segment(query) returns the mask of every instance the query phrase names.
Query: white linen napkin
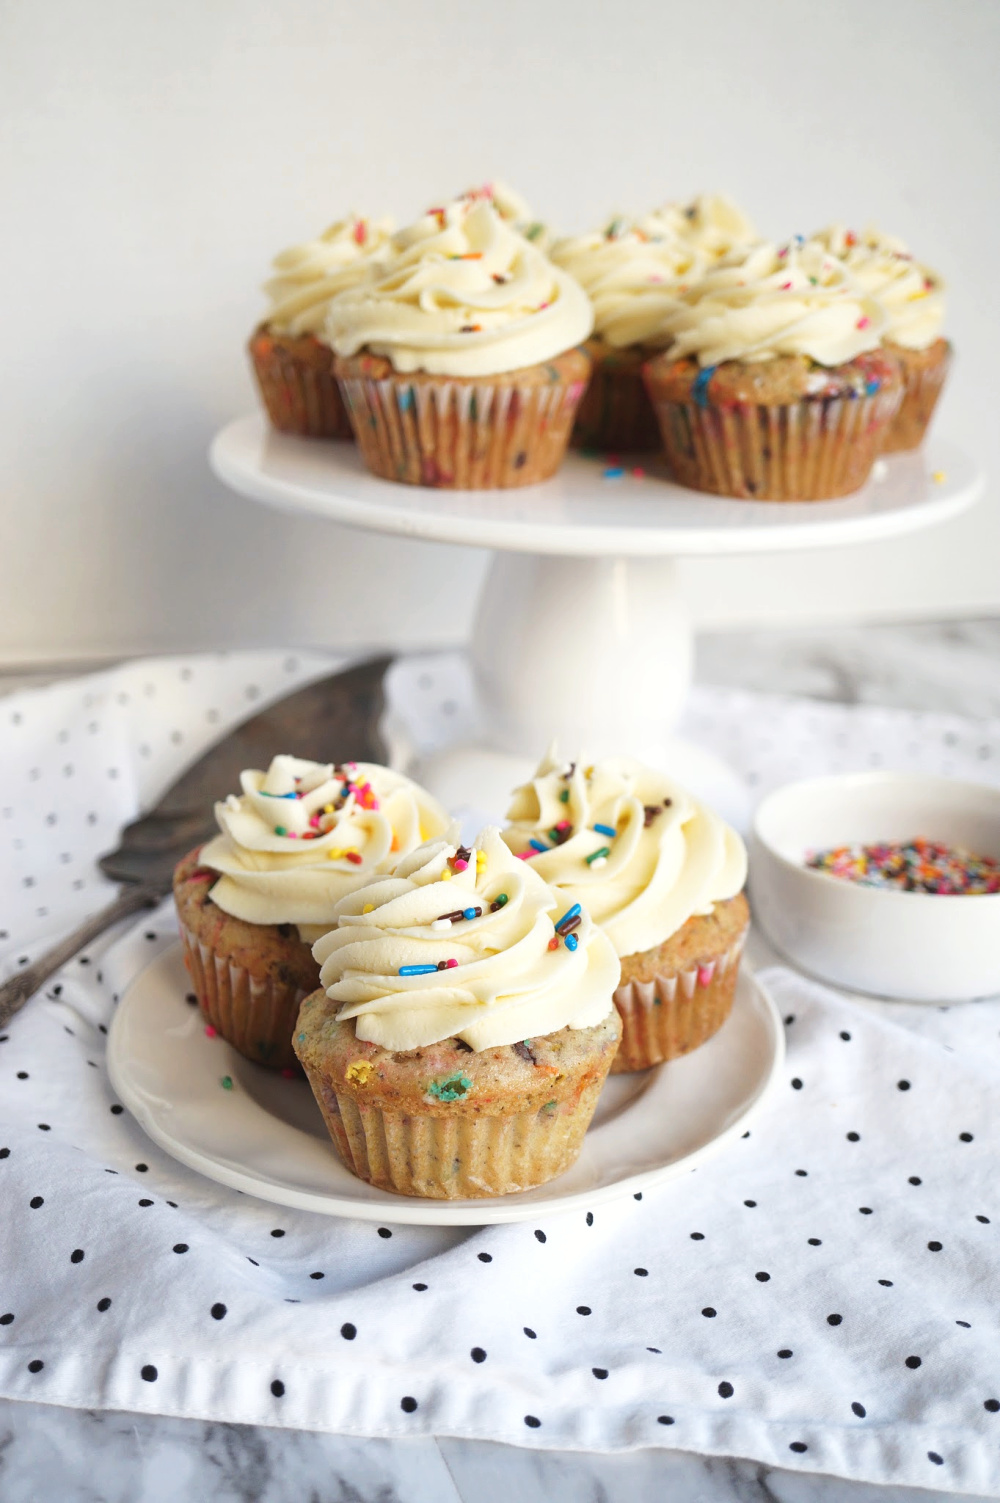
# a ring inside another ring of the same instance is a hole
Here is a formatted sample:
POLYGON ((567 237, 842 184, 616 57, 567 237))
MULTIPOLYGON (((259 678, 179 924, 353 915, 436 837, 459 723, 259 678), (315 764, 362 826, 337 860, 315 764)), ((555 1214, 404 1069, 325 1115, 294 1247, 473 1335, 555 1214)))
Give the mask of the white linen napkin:
MULTIPOLYGON (((0 1393, 13 1398, 371 1435, 445 1434, 563 1448, 672 1447, 853 1478, 1000 1495, 1000 1364, 995 1310, 1000 1267, 994 1126, 1000 1115, 1000 1000, 941 1009, 861 1002, 774 966, 761 975, 786 1016, 788 1064, 771 1103, 745 1138, 680 1181, 590 1212, 476 1231, 342 1221, 272 1206, 205 1180, 156 1149, 116 1100, 104 1070, 104 1036, 123 988, 175 935, 170 903, 71 962, 0 1039, 0 1393)), ((7 842, 2 941, 6 974, 105 895, 90 863, 191 757, 253 707, 331 668, 326 657, 262 653, 143 662, 0 703, 0 840, 7 842)), ((686 728, 741 770, 757 791, 800 773, 885 763, 999 779, 1000 725, 698 689, 686 728)), ((394 693, 418 743, 437 715, 462 720, 463 667, 457 658, 409 663, 394 693)))

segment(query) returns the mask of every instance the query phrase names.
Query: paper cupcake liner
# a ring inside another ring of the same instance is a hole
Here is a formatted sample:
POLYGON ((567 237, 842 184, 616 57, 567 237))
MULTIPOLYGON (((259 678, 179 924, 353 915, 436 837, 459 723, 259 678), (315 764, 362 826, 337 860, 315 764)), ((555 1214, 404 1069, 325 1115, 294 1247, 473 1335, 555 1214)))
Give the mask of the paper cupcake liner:
POLYGON ((834 397, 773 406, 744 404, 720 407, 660 398, 652 381, 650 391, 670 469, 679 484, 710 493, 757 500, 800 501, 827 499, 853 493, 865 483, 901 400, 901 388, 894 383, 871 395, 834 397))
POLYGON ((249 1060, 275 1069, 300 1069, 291 1042, 300 1004, 307 991, 269 979, 260 979, 228 957, 215 952, 182 924, 180 930, 186 964, 202 1014, 221 1036, 249 1060))
POLYGON ((352 440, 353 430, 333 372, 333 351, 312 336, 285 336, 265 330, 258 330, 249 342, 249 350, 260 393, 271 423, 279 431, 307 437, 352 440))
POLYGON ((586 347, 594 361, 590 382, 580 402, 571 438, 574 447, 641 452, 658 450, 661 442, 659 427, 642 375, 642 368, 648 353, 641 350, 608 350, 591 341, 586 347))
POLYGON ((900 406, 883 439, 882 452, 887 453, 914 449, 922 443, 932 418, 950 367, 951 354, 950 347, 936 364, 923 367, 910 365, 903 356, 904 392, 900 406))
MULTIPOLYGON (((340 363, 341 389, 365 463, 373 474, 396 482, 440 488, 487 489, 531 485, 553 476, 565 455, 574 417, 587 381, 578 378, 528 382, 416 377, 397 375, 374 376, 357 373, 365 357, 340 363)), ((573 369, 579 372, 582 362, 572 361, 573 369)), ((548 369, 559 368, 559 360, 549 363, 548 369)))
POLYGON ((648 982, 634 980, 619 987, 613 997, 623 1023, 623 1035, 611 1069, 612 1074, 636 1071, 685 1055, 707 1041, 725 1022, 733 1005, 740 958, 746 934, 716 961, 670 975, 658 975, 648 982))
POLYGON ((336 1149, 347 1168, 364 1181, 402 1195, 438 1199, 478 1198, 519 1192, 546 1183, 569 1168, 578 1155, 606 1076, 604 1068, 578 1091, 546 1108, 489 1115, 400 1112, 381 1108, 375 1100, 365 1101, 337 1088, 330 1078, 307 1068, 307 1075, 336 1149))

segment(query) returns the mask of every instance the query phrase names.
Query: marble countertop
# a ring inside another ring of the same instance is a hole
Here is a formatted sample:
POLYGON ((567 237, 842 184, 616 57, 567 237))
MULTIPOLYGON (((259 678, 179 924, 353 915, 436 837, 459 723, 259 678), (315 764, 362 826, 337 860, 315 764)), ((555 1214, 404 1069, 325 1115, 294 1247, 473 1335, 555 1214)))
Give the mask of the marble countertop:
MULTIPOLYGON (((453 1503, 507 1503, 512 1494, 529 1503, 639 1503, 668 1497, 672 1503, 917 1503, 931 1503, 958 1495, 855 1483, 764 1467, 754 1462, 651 1450, 621 1454, 538 1451, 456 1439, 388 1441, 0 1401, 0 1500, 5 1503, 58 1499, 60 1503, 161 1503, 210 1497, 222 1503, 453 1503)), ((849 702, 951 712, 977 717, 1000 716, 1000 619, 938 623, 705 634, 698 643, 697 676, 703 682, 849 702)), ((29 676, 8 674, 0 689, 22 686, 29 676)))

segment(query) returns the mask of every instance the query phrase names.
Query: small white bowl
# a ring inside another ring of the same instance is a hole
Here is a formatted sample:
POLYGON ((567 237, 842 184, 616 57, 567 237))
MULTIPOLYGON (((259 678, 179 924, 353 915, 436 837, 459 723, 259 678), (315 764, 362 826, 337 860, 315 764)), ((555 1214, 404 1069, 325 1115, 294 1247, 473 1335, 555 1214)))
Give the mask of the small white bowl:
POLYGON ((837 985, 882 997, 922 1002, 957 1002, 1000 992, 1000 894, 938 895, 866 887, 804 866, 809 853, 849 844, 906 841, 921 837, 966 849, 977 855, 1000 860, 1000 788, 919 774, 876 772, 804 780, 783 787, 764 799, 756 812, 750 839, 750 892, 753 914, 775 946, 804 971, 837 985))

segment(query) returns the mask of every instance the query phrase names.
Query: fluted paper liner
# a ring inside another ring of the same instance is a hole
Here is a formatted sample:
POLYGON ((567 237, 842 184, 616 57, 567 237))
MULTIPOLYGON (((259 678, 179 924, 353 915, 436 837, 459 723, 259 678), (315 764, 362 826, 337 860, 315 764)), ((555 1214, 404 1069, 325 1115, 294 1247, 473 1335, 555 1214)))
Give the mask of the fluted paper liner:
POLYGON ((337 362, 341 388, 361 453, 369 470, 379 477, 403 483, 439 488, 474 489, 508 488, 534 484, 553 476, 565 454, 577 407, 589 372, 589 360, 576 350, 544 364, 549 379, 518 380, 516 372, 506 376, 462 379, 378 372, 386 363, 363 356, 337 362))
POLYGON ((297 987, 255 977, 246 968, 215 952, 182 924, 180 928, 186 966, 203 1016, 230 1044, 249 1060, 276 1069, 299 1068, 291 1042, 300 1004, 307 992, 297 987))
POLYGON ((659 450, 660 431, 642 375, 642 367, 649 353, 637 347, 619 350, 607 347, 600 341, 589 341, 586 347, 594 361, 590 380, 577 411, 571 442, 576 448, 592 448, 600 450, 643 452, 659 450))
POLYGON ((610 1073, 638 1071, 684 1055, 706 1042, 723 1025, 732 1009, 740 958, 745 941, 745 932, 736 944, 715 961, 671 974, 661 974, 646 982, 634 980, 618 987, 613 997, 623 1024, 623 1035, 610 1073))
POLYGON ((914 449, 922 443, 934 412, 950 367, 951 352, 949 347, 941 359, 933 365, 921 366, 906 360, 907 351, 900 351, 904 382, 904 390, 901 404, 886 433, 882 447, 884 453, 896 452, 914 449))
POLYGON ((659 424, 669 467, 676 481, 695 490, 755 500, 804 501, 834 498, 855 492, 865 484, 901 401, 901 387, 895 383, 870 395, 845 395, 772 406, 744 403, 715 406, 660 397, 655 379, 647 376, 647 386, 659 424))
POLYGON ((311 335, 286 336, 261 328, 250 340, 249 351, 260 393, 271 423, 279 431, 306 437, 352 440, 353 430, 333 370, 334 352, 311 335))

